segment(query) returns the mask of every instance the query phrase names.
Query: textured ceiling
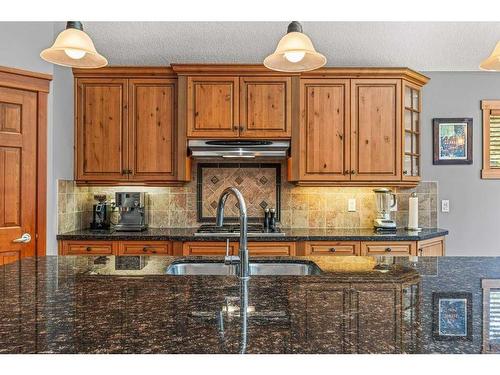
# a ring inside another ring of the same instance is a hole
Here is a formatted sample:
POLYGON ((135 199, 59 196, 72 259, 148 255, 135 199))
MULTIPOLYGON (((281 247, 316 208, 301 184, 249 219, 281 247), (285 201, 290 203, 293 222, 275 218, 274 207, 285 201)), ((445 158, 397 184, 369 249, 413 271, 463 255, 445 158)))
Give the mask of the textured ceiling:
MULTIPOLYGON (((481 60, 488 56, 500 37, 500 23, 416 22, 302 22, 305 33, 311 37, 317 50, 327 56, 329 66, 406 66, 423 71, 464 71, 479 70, 478 65, 481 60)), ((107 57, 111 65, 160 65, 195 62, 206 63, 259 63, 276 48, 276 43, 286 30, 287 22, 84 22, 85 30, 90 34, 101 53, 107 57)), ((57 32, 65 26, 58 22, 55 27, 57 32)))

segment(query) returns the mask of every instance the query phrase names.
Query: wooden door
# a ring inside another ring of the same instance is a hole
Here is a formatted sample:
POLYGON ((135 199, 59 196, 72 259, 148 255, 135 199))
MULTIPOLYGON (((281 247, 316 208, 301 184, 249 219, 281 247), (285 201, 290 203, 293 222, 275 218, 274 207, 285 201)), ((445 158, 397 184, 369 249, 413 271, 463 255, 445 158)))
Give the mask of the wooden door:
POLYGON ((78 79, 76 90, 76 114, 77 118, 76 131, 76 179, 82 181, 121 181, 128 180, 128 133, 127 129, 128 115, 128 92, 127 79, 78 79))
POLYGON ((245 138, 289 138, 291 135, 291 119, 292 115, 291 106, 291 77, 240 77, 240 137, 245 138))
POLYGON ((188 137, 218 138, 236 137, 239 133, 239 79, 236 77, 209 77, 202 76, 198 77, 187 77, 187 133, 188 137))
POLYGON ((342 181, 350 179, 349 129, 350 123, 349 79, 303 79, 300 85, 301 108, 300 129, 300 150, 299 154, 300 162, 300 180, 329 181, 342 181))
POLYGON ((404 81, 403 88, 403 120, 402 143, 402 177, 403 181, 414 181, 418 182, 420 180, 421 162, 421 156, 420 137, 421 131, 420 120, 422 108, 420 87, 404 81))
POLYGON ((445 237, 437 237, 439 238, 434 238, 418 242, 417 247, 418 248, 417 255, 420 256, 444 256, 445 252, 445 237))
POLYGON ((351 81, 351 180, 368 181, 389 181, 400 180, 401 174, 401 81, 397 79, 357 79, 351 81))
POLYGON ((130 79, 129 84, 130 105, 129 136, 129 166, 130 172, 129 179, 135 181, 170 181, 176 179, 175 156, 176 149, 175 145, 176 115, 176 79, 130 79))
POLYGON ((9 263, 22 257, 35 255, 36 204, 37 174, 37 94, 33 92, 3 87, 0 87, 0 264, 9 263), (16 243, 12 241, 19 238, 24 234, 30 234, 31 240, 26 243, 16 243))

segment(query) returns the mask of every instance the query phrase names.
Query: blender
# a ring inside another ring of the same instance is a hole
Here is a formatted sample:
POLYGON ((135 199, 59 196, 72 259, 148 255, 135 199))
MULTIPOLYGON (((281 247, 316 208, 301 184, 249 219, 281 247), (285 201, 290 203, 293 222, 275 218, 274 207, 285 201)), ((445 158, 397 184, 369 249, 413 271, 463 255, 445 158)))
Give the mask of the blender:
POLYGON ((374 221, 374 226, 376 230, 396 230, 396 225, 395 221, 391 217, 391 208, 395 207, 397 203, 396 195, 390 189, 386 188, 378 188, 373 190, 375 192, 375 196, 377 212, 377 216, 374 221))

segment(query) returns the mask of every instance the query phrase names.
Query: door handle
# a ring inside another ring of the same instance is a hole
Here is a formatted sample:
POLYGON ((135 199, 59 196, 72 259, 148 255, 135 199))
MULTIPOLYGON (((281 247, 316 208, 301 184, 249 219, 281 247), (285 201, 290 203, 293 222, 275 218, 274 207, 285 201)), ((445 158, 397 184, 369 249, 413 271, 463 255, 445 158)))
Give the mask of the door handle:
POLYGON ((21 237, 13 240, 12 242, 15 243, 27 243, 31 242, 31 235, 28 233, 24 233, 21 237))

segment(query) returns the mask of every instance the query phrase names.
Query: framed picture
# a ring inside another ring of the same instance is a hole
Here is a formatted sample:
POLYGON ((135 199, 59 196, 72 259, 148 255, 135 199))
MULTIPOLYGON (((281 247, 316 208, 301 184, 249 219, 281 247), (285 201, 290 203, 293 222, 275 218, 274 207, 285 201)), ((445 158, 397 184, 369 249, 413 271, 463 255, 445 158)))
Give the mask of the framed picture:
POLYGON ((437 340, 472 340, 472 293, 462 292, 456 292, 444 293, 440 292, 438 293, 433 293, 433 337, 437 340))
POLYGON ((464 164, 472 164, 472 130, 473 118, 433 118, 433 164, 437 165, 464 164))

